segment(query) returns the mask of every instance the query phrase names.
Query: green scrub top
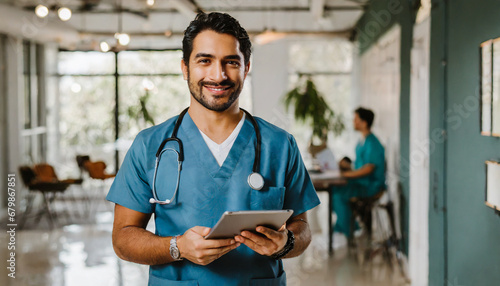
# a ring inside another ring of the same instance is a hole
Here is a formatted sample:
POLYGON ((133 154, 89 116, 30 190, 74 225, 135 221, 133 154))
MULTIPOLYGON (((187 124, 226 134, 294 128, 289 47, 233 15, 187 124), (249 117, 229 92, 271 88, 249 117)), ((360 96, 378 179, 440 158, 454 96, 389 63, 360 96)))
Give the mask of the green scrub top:
POLYGON ((385 188, 386 188, 385 181, 385 151, 379 140, 374 134, 370 133, 363 141, 358 142, 356 149, 356 157, 354 165, 355 169, 358 169, 367 164, 372 164, 376 167, 373 172, 367 176, 362 178, 356 179, 356 183, 365 187, 367 192, 366 195, 369 196, 373 195, 385 188))
MULTIPOLYGON (((165 138, 170 137, 177 117, 172 118, 163 123, 140 132, 129 150, 108 194, 107 199, 130 209, 144 213, 154 213, 155 225, 155 234, 163 237, 179 235, 194 226, 213 227, 224 211, 293 209, 295 216, 303 213, 319 204, 319 200, 305 167, 293 136, 260 118, 256 118, 262 137, 260 173, 264 177, 265 185, 260 191, 251 189, 247 182, 247 176, 251 173, 255 156, 256 135, 252 124, 247 118, 223 165, 219 166, 202 137, 196 125, 187 112, 176 136, 183 141, 184 157, 178 193, 173 202, 168 205, 150 204, 149 199, 153 197, 151 189, 155 164, 155 155, 160 144, 165 138)), ((184 260, 162 265, 150 266, 149 285, 286 285, 286 278, 281 260, 276 260, 259 254, 242 244, 241 246, 208 265, 203 266, 184 260)), ((156 186, 159 200, 172 199, 177 178, 177 159, 174 152, 164 152, 159 164, 156 186)), ((165 147, 179 150, 176 142, 168 142, 165 147)))

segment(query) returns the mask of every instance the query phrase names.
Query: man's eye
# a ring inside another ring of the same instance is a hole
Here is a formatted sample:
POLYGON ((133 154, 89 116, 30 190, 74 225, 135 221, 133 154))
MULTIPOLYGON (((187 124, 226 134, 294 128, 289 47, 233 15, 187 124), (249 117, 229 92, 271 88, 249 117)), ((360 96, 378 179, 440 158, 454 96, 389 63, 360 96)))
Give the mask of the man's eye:
POLYGON ((201 59, 200 58, 199 63, 208 63, 211 61, 208 59, 201 59))
POLYGON ((239 66, 239 62, 237 61, 229 61, 227 62, 229 65, 238 66, 239 66))

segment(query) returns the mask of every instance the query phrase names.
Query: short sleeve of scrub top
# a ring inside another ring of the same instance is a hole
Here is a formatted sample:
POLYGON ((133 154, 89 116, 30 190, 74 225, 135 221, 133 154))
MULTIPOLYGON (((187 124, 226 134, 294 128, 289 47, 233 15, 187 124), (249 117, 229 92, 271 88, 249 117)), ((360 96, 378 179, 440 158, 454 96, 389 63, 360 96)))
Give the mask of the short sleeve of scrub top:
POLYGON ((383 165, 383 159, 381 163, 380 157, 381 159, 381 154, 383 154, 383 151, 380 145, 374 140, 376 138, 368 138, 367 142, 365 144, 365 155, 366 153, 365 160, 365 164, 373 164, 377 166, 378 166, 382 163, 383 165))
POLYGON ((147 169, 143 165, 146 161, 145 148, 143 148, 143 138, 140 133, 134 141, 131 147, 127 153, 118 173, 117 174, 106 199, 130 209, 144 213, 154 213, 154 205, 149 203, 149 199, 152 197, 151 188, 147 181, 145 170, 147 169))
POLYGON ((289 157, 289 161, 286 172, 285 184, 287 189, 284 202, 283 209, 293 209, 294 211, 293 217, 305 212, 317 206, 320 202, 304 164, 295 140, 292 135, 288 135, 288 138, 291 145, 289 157))

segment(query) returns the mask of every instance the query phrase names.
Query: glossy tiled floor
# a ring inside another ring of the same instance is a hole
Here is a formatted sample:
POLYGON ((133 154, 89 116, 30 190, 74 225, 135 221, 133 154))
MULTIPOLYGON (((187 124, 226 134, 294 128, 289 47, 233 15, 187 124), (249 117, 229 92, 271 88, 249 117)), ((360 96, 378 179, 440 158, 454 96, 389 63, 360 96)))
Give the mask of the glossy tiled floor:
MULTIPOLYGON (((6 267, 0 267, 0 285, 39 286, 78 286, 82 285, 103 286, 118 286, 147 285, 148 267, 120 260, 114 254, 111 242, 111 232, 113 216, 110 203, 103 203, 101 198, 97 206, 98 211, 85 212, 87 218, 82 218, 83 209, 81 203, 72 202, 70 207, 74 210, 58 220, 59 226, 53 230, 50 229, 45 216, 36 226, 33 219, 27 221, 25 228, 16 232, 16 279, 7 277, 8 271, 6 267)), ((312 244, 304 254, 297 258, 285 260, 285 265, 289 285, 351 285, 406 285, 398 271, 392 271, 385 263, 375 260, 360 267, 354 254, 349 254, 341 237, 336 235, 335 246, 335 254, 332 258, 327 255, 326 236, 320 229, 326 229, 325 220, 316 220, 315 217, 326 217, 325 206, 320 206, 313 215, 311 223, 314 232, 312 244)), ((8 256, 6 231, 1 231, 0 236, 0 256, 4 265, 8 256)), ((64 204, 60 204, 55 206, 62 210, 64 204)))

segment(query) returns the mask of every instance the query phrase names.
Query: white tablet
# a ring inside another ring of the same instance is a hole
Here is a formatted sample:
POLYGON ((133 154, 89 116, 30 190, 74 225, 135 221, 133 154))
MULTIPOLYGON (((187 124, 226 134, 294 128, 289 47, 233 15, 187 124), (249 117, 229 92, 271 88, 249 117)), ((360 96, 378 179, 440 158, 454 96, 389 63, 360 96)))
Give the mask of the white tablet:
POLYGON ((256 231, 255 230, 257 226, 263 226, 277 230, 290 218, 293 213, 293 210, 261 210, 257 211, 238 211, 232 212, 226 211, 221 217, 215 226, 211 230, 209 234, 204 238, 209 239, 230 238, 240 234, 244 230, 256 231))

